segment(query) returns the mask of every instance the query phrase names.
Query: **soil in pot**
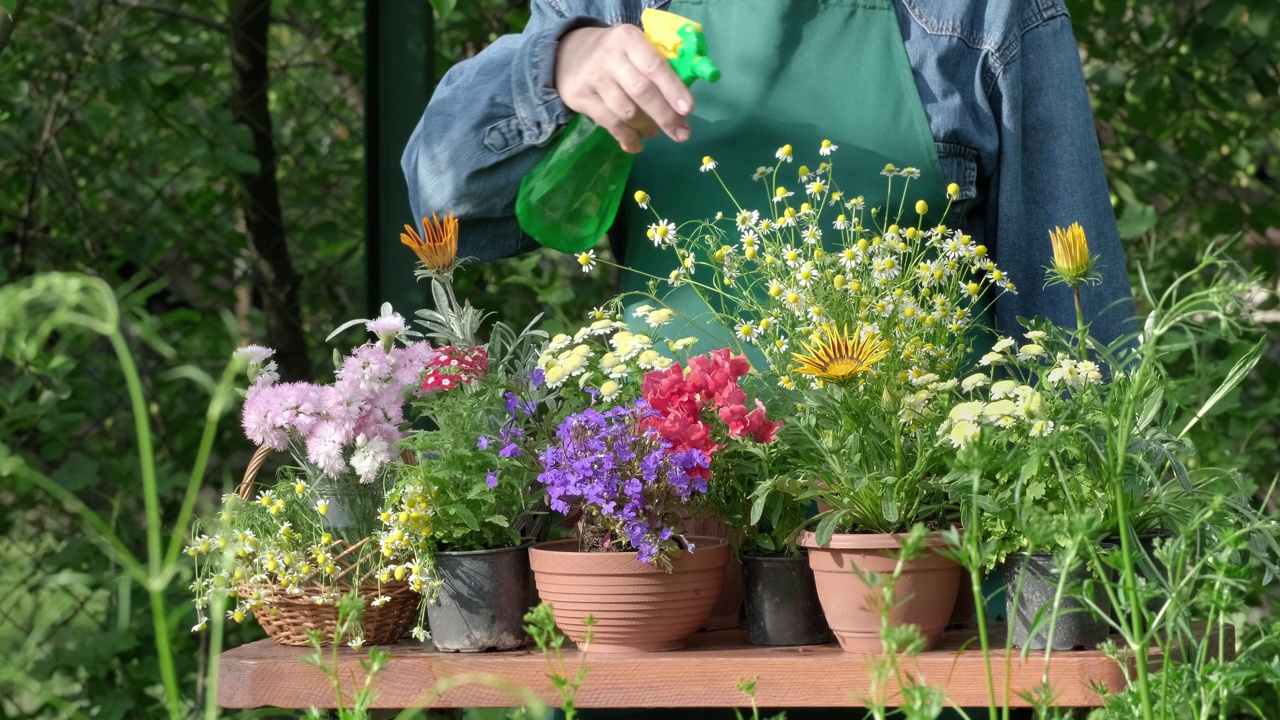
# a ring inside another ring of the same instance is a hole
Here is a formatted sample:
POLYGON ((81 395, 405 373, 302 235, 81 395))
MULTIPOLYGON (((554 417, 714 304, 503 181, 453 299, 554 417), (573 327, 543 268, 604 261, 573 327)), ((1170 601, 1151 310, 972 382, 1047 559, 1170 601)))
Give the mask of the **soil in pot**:
MULTIPOLYGON (((1013 553, 1006 558, 1003 569, 1006 586, 1006 613, 1014 647, 1042 651, 1049 642, 1049 613, 1052 608, 1059 581, 1059 572, 1055 567, 1052 553, 1013 553)), ((1093 602, 1105 612, 1102 616, 1095 615, 1086 604, 1067 593, 1074 588, 1076 592, 1091 573, 1082 561, 1069 573, 1053 630, 1052 649, 1094 648, 1108 637, 1109 629, 1105 614, 1110 611, 1110 602, 1100 585, 1095 584, 1093 602)))
POLYGON ((523 618, 529 607, 529 585, 530 579, 529 544, 520 547, 477 551, 435 552, 435 563, 442 583, 434 603, 428 603, 427 614, 433 643, 440 652, 480 652, 494 650, 510 650, 522 647, 526 641, 523 618))
POLYGON ((635 552, 578 552, 579 540, 563 540, 539 544, 530 551, 531 564, 540 597, 552 605, 557 627, 576 643, 581 644, 587 632, 586 617, 594 617, 590 653, 649 652, 682 649, 690 636, 706 623, 721 596, 729 550, 726 540, 708 537, 690 537, 696 550, 682 553, 672 561, 673 570, 670 574, 654 565, 640 564, 635 552))
MULTIPOLYGON (((815 533, 807 532, 800 535, 800 544, 808 549, 820 603, 831 629, 845 652, 880 653, 883 648, 879 635, 881 620, 880 593, 867 586, 854 569, 889 577, 898 563, 894 555, 905 535, 885 534, 835 534, 825 546, 818 548, 815 533)), ((889 622, 894 626, 913 624, 919 628, 927 648, 933 647, 940 638, 952 615, 963 568, 936 551, 945 542, 939 532, 929 536, 927 549, 915 559, 907 562, 895 588, 898 601, 889 611, 889 622)))
POLYGON ((742 564, 746 587, 745 604, 749 642, 756 645, 773 646, 796 646, 826 644, 833 639, 818 599, 814 575, 806 555, 791 557, 743 556, 742 564))

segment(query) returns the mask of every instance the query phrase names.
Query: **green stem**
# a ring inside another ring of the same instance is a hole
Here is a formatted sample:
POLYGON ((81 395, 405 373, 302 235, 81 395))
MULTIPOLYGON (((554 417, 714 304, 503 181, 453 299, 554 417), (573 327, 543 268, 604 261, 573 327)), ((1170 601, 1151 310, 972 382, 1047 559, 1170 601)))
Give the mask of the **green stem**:
POLYGON ((1148 674, 1148 646, 1142 634, 1142 624, 1141 611, 1138 600, 1134 563, 1130 540, 1130 527, 1127 506, 1127 500, 1122 483, 1117 475, 1115 490, 1123 569, 1122 574, 1125 592, 1129 602, 1129 617, 1130 643, 1137 655, 1136 672, 1144 720, 1153 720, 1153 711, 1148 674))
POLYGON ((164 592, 167 582, 163 575, 163 561, 158 487, 148 410, 137 368, 127 344, 118 328, 113 328, 108 335, 124 376, 129 393, 137 438, 146 521, 148 581, 147 589, 151 607, 157 657, 165 690, 167 709, 172 720, 182 720, 183 716, 173 654, 170 643, 164 592))
MULTIPOLYGON (((969 561, 969 570, 972 592, 974 597, 980 644, 982 651, 988 689, 989 704, 988 708, 990 720, 997 720, 996 698, 985 614, 985 602, 980 571, 981 563, 979 533, 980 522, 979 509, 974 501, 971 521, 966 531, 965 541, 970 545, 969 561)), ((977 497, 980 490, 979 483, 980 475, 974 471, 972 487, 973 497, 977 497)))
MULTIPOLYGON (((194 509, 199 490, 202 485, 216 434, 218 422, 228 403, 232 383, 238 369, 237 363, 229 363, 208 405, 205 418, 205 424, 197 454, 178 516, 178 522, 182 522, 189 518, 194 509)), ((164 559, 165 567, 171 566, 177 561, 181 548, 184 535, 175 531, 171 537, 164 559)))

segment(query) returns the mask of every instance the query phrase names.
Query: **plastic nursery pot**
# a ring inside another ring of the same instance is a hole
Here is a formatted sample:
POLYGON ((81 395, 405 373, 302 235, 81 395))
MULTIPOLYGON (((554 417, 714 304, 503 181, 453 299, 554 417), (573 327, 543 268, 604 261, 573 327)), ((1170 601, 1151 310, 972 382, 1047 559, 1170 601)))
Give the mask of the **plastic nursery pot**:
POLYGON ((494 650, 510 650, 522 647, 526 641, 523 618, 529 607, 530 543, 518 547, 475 551, 435 552, 435 562, 441 583, 434 603, 428 603, 427 614, 433 644, 440 652, 480 652, 494 650))
MULTIPOLYGON (((1012 553, 1005 559, 1003 571, 1006 588, 1006 613, 1014 647, 1042 651, 1049 642, 1049 616, 1057 591, 1060 574, 1054 564, 1053 553, 1012 553)), ((1065 591, 1060 600, 1051 643, 1053 650, 1069 650, 1075 648, 1093 648, 1108 638, 1109 628, 1105 615, 1110 609, 1110 602, 1104 590, 1095 583, 1093 594, 1094 603, 1105 612, 1103 616, 1095 615, 1085 603, 1065 591)), ((1065 589, 1078 591, 1080 584, 1092 576, 1082 561, 1067 576, 1065 589)))
POLYGON ((745 602, 748 637, 750 644, 769 646, 796 646, 825 644, 833 639, 819 601, 814 576, 806 555, 792 557, 743 556, 742 563, 745 585, 745 602))
MULTIPOLYGON (((888 579, 898 563, 894 555, 906 534, 835 534, 825 546, 818 547, 815 533, 805 532, 800 535, 800 545, 809 549, 809 557, 820 602, 827 620, 842 648, 847 652, 879 653, 883 650, 880 638, 881 616, 881 597, 879 591, 870 589, 854 569, 888 579)), ((945 544, 940 531, 928 536, 926 549, 916 559, 906 562, 895 588, 896 603, 889 611, 889 623, 894 626, 913 624, 918 626, 928 649, 936 644, 947 625, 956 601, 962 567, 937 552, 936 548, 945 544)))
POLYGON ((708 619, 719 598, 724 581, 729 547, 724 539, 697 536, 689 538, 695 545, 695 552, 684 552, 672 560, 673 570, 670 574, 655 566, 639 563, 636 552, 579 552, 577 539, 548 542, 534 546, 529 554, 540 599, 551 604, 557 627, 574 642, 581 644, 587 632, 586 617, 594 616, 590 653, 650 652, 680 649, 708 619))

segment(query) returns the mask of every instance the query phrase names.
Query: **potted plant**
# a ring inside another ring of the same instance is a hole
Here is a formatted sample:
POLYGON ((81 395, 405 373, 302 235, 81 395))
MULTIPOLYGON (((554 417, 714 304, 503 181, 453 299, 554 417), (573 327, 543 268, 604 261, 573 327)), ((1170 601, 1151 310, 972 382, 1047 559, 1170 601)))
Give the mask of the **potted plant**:
MULTIPOLYGON (((425 241, 411 229, 402 239, 420 259, 419 277, 430 283, 435 308, 417 313, 424 334, 442 343, 421 377, 419 394, 409 406, 419 426, 399 446, 414 462, 400 464, 380 517, 382 525, 377 535, 382 547, 408 560, 383 572, 391 577, 424 577, 425 614, 434 648, 450 653, 516 649, 527 642, 522 620, 530 605, 528 548, 542 533, 540 488, 535 485, 537 465, 528 436, 541 420, 539 396, 543 373, 533 371, 538 347, 547 337, 531 325, 519 334, 498 321, 489 325, 487 343, 478 337, 488 316, 456 298, 452 283, 455 268, 456 222, 424 219, 425 241)), ((421 613, 415 635, 424 635, 421 613)))
MULTIPOLYGON (((699 296, 710 318, 732 329, 735 346, 751 350, 780 407, 796 408, 782 433, 793 460, 782 472, 792 477, 797 499, 820 504, 814 530, 799 537, 808 549, 825 615, 844 650, 880 651, 881 618, 866 578, 887 576, 897 564, 890 556, 901 543, 902 534, 918 522, 936 530, 902 576, 889 622, 918 624, 927 645, 937 641, 951 616, 961 569, 940 552, 946 520, 936 476, 945 472, 945 457, 933 440, 971 343, 988 303, 1001 293, 1014 291, 1013 284, 970 237, 943 224, 947 211, 931 216, 927 202, 907 203, 908 189, 920 170, 885 166, 888 189, 883 207, 871 207, 864 197, 844 193, 836 184, 833 148, 824 147, 818 169, 798 168, 803 192, 786 188, 781 172, 792 157, 790 146, 778 150, 778 163, 755 174, 766 186, 768 204, 674 227, 660 219, 653 236, 676 255, 677 268, 667 281, 699 296)), ((642 204, 657 215, 653 199, 646 194, 642 204)), ((949 201, 958 197, 958 185, 946 188, 949 201)), ((718 177, 715 162, 703 166, 718 177)))
POLYGON ((196 560, 195 601, 200 614, 196 629, 203 629, 213 593, 233 593, 237 600, 228 615, 238 623, 252 613, 272 638, 283 644, 307 644, 306 629, 321 629, 324 641, 332 643, 337 615, 335 600, 354 590, 370 605, 363 615, 363 631, 350 638, 353 645, 393 643, 405 633, 418 609, 421 580, 384 574, 402 556, 377 541, 376 517, 385 497, 388 469, 405 423, 403 404, 418 388, 421 375, 437 353, 426 341, 410 342, 405 320, 385 306, 381 318, 359 321, 379 339, 356 348, 347 357, 337 357, 336 381, 331 384, 279 383, 271 350, 252 345, 236 353, 247 362, 252 382, 245 395, 242 423, 247 437, 259 446, 236 494, 225 496, 219 520, 203 523, 186 552, 196 560), (292 460, 268 483, 258 483, 258 473, 271 452, 286 452, 292 460))
MULTIPOLYGON (((696 498, 708 492, 713 458, 721 448, 738 441, 770 443, 777 428, 759 404, 748 412, 738 380, 750 369, 745 359, 726 350, 690 358, 686 365, 633 346, 635 335, 619 329, 607 340, 611 351, 598 358, 588 344, 555 358, 544 354, 547 384, 566 382, 576 371, 593 405, 565 415, 553 439, 542 452, 540 481, 546 485, 551 508, 577 519, 578 538, 536 546, 530 553, 540 597, 553 606, 558 626, 571 638, 580 642, 586 631, 586 617, 594 616, 592 652, 654 651, 682 648, 690 635, 706 622, 717 602, 724 580, 729 547, 724 539, 685 535, 684 525, 696 498), (624 389, 637 397, 623 400, 624 386, 599 374, 601 367, 614 370, 632 359, 652 367, 638 386, 632 379, 624 389)), ((571 390, 560 407, 570 411, 574 395, 571 390)))
POLYGON ((796 646, 825 644, 833 638, 820 604, 807 550, 797 545, 797 534, 808 521, 808 504, 797 500, 798 489, 787 485, 795 481, 772 472, 785 448, 776 443, 772 445, 744 444, 717 454, 713 483, 703 501, 706 507, 729 528, 734 551, 740 558, 745 584, 745 617, 749 643, 768 646, 796 646))

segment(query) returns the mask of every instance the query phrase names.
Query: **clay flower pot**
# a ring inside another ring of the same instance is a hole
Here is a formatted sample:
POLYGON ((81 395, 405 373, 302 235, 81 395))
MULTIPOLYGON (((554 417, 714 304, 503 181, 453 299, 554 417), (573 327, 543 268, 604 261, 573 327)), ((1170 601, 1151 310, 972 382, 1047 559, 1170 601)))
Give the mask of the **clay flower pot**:
POLYGON ((589 614, 595 618, 590 653, 649 652, 682 649, 691 635, 704 625, 718 601, 724 581, 729 548, 725 540, 707 537, 691 537, 696 549, 673 559, 673 572, 667 573, 655 566, 640 564, 635 552, 579 552, 577 539, 541 543, 530 550, 530 560, 540 598, 552 605, 557 626, 573 641, 580 644, 588 629, 584 621, 589 614))
MULTIPOLYGON (((893 573, 897 563, 893 555, 906 535, 884 534, 835 534, 825 546, 818 547, 814 532, 801 533, 799 545, 808 548, 819 599, 829 625, 845 652, 879 653, 883 650, 879 634, 881 622, 880 595, 865 584, 854 569, 887 577, 893 573)), ((963 568, 933 549, 944 544, 941 533, 935 533, 928 538, 928 549, 914 560, 907 562, 895 588, 896 604, 889 612, 890 624, 895 625, 913 624, 918 626, 928 648, 934 647, 952 616, 963 568)))
MULTIPOLYGON (((734 553, 729 552, 726 561, 726 577, 719 601, 702 629, 713 630, 733 629, 739 626, 745 591, 742 563, 734 553)), ((715 519, 711 513, 705 509, 696 516, 690 516, 686 510, 681 511, 685 534, 689 536, 703 536, 729 540, 731 532, 727 525, 715 519)))

